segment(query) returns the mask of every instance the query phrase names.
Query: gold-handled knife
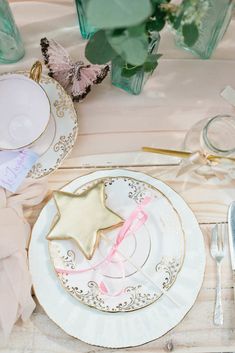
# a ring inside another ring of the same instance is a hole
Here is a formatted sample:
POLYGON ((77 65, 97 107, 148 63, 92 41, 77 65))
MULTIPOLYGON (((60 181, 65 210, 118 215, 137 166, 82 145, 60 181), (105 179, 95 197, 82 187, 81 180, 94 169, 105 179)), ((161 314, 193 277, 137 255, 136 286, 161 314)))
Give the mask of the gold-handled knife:
POLYGON ((235 201, 234 201, 230 204, 228 214, 228 225, 229 243, 229 247, 231 260, 231 264, 233 277, 233 281, 234 297, 234 301, 235 299, 235 201))

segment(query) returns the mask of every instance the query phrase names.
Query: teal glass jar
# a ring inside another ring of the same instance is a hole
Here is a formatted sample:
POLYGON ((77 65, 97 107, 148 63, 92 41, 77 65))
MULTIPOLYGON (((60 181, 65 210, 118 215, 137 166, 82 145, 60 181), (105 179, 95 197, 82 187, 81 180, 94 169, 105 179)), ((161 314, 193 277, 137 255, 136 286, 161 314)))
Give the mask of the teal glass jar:
POLYGON ((18 29, 16 25, 10 8, 7 0, 0 0, 0 63, 6 64, 10 63, 14 63, 20 60, 24 56, 25 52, 23 43, 18 29))
POLYGON ((96 31, 95 27, 91 26, 87 20, 86 12, 86 8, 89 0, 75 0, 76 2, 77 13, 78 17, 80 30, 81 34, 84 39, 89 39, 96 31))
MULTIPOLYGON (((145 69, 144 66, 136 67, 130 67, 122 58, 118 56, 112 60, 111 69, 111 76, 112 84, 117 87, 131 94, 136 95, 140 94, 146 82, 153 73, 154 69, 148 70, 145 69)), ((160 36, 158 32, 152 32, 150 36, 149 46, 148 50, 149 54, 157 54, 159 44, 160 40, 160 36)))
POLYGON ((180 27, 178 28, 176 36, 176 44, 181 47, 189 51, 203 59, 207 59, 210 58, 226 31, 231 19, 233 6, 233 0, 183 0, 181 7, 184 12, 180 27), (199 33, 197 41, 190 47, 185 44, 182 32, 183 24, 190 24, 194 22, 197 26, 199 33))

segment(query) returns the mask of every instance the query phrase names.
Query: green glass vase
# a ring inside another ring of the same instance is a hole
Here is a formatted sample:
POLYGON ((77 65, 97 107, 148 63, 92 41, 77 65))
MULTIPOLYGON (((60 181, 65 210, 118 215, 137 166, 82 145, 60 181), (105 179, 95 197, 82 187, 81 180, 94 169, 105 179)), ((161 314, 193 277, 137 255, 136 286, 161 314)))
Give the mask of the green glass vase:
MULTIPOLYGON (((146 82, 152 74, 154 70, 146 71, 143 66, 129 70, 129 75, 128 72, 128 63, 119 56, 112 60, 111 69, 111 76, 112 84, 117 87, 131 94, 136 95, 140 94, 146 82), (130 73, 133 69, 134 74, 130 73)), ((160 36, 158 32, 152 32, 151 35, 148 50, 149 54, 157 54, 159 44, 160 40, 160 36)))
POLYGON ((89 0, 75 0, 76 2, 77 13, 78 17, 80 30, 81 34, 84 39, 89 39, 96 31, 95 27, 91 26, 87 20, 86 12, 86 8, 89 0))
POLYGON ((7 0, 0 0, 0 63, 6 64, 9 63, 14 63, 18 61, 23 57, 25 52, 23 43, 21 39, 19 31, 16 25, 10 8, 7 0))
POLYGON ((180 26, 177 31, 176 38, 176 44, 181 47, 189 51, 203 59, 207 59, 210 58, 224 34, 230 22, 232 14, 233 2, 232 0, 183 0, 181 7, 184 9, 184 15, 180 26), (184 42, 184 38, 182 34, 182 28, 185 23, 189 24, 193 22, 196 23, 199 31, 199 36, 195 44, 189 47, 184 42))

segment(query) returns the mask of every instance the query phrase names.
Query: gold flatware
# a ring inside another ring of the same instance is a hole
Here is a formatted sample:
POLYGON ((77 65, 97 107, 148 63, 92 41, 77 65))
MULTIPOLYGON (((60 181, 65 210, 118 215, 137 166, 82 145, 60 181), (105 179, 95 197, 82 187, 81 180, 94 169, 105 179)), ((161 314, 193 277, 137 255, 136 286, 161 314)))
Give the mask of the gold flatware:
MULTIPOLYGON (((188 158, 194 154, 191 152, 176 150, 164 149, 149 147, 142 147, 143 152, 147 152, 161 154, 175 157, 182 158, 188 158)), ((222 156, 216 155, 207 155, 206 157, 208 161, 217 161, 223 159, 229 160, 235 162, 235 158, 231 157, 222 156)))

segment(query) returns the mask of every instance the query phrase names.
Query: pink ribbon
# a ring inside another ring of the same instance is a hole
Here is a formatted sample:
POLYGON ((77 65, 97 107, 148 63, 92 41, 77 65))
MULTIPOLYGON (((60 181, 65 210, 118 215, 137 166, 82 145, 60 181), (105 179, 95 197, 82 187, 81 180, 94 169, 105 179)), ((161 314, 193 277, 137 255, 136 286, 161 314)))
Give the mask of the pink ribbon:
MULTIPOLYGON (((115 243, 112 247, 108 255, 102 261, 97 264, 86 269, 80 270, 72 270, 56 268, 56 273, 67 274, 79 274, 98 269, 102 265, 105 263, 110 263, 117 252, 120 245, 125 238, 131 234, 139 230, 142 226, 147 221, 148 217, 147 213, 142 209, 151 201, 151 197, 146 197, 137 207, 130 215, 125 221, 120 230, 117 236, 115 243)), ((122 289, 116 293, 110 294, 108 288, 102 280, 99 286, 101 293, 112 296, 116 296, 120 295, 123 291, 122 289)), ((125 279, 125 273, 122 262, 120 260, 119 265, 122 271, 122 278, 125 279)))

